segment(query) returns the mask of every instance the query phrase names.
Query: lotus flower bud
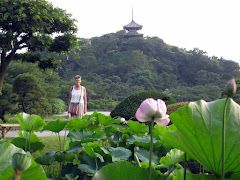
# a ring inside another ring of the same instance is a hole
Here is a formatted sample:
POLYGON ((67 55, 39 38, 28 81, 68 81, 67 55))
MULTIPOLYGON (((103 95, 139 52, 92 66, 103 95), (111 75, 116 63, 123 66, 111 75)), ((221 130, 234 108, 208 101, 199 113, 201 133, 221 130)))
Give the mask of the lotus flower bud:
POLYGON ((15 171, 13 175, 14 180, 15 179, 19 179, 19 180, 21 179, 21 175, 22 171, 26 170, 27 169, 31 166, 32 162, 32 160, 29 156, 25 155, 27 154, 15 153, 12 158, 12 165, 15 171))
POLYGON ((98 126, 101 127, 101 124, 99 122, 98 126))
POLYGON ((32 163, 32 161, 30 157, 25 154, 17 153, 15 153, 12 158, 12 165, 14 169, 19 169, 17 170, 23 171, 29 168, 32 163))
POLYGON ((139 151, 139 146, 137 146, 136 149, 136 151, 139 151))
POLYGON ((95 121, 93 121, 92 124, 93 126, 95 123, 95 121))
POLYGON ((124 117, 121 117, 121 122, 124 123, 126 121, 124 117))
POLYGON ((234 96, 236 94, 237 86, 234 78, 229 81, 228 82, 225 87, 223 93, 224 91, 224 94, 230 97, 234 96))
POLYGON ((114 139, 114 135, 110 136, 110 139, 113 140, 114 139))

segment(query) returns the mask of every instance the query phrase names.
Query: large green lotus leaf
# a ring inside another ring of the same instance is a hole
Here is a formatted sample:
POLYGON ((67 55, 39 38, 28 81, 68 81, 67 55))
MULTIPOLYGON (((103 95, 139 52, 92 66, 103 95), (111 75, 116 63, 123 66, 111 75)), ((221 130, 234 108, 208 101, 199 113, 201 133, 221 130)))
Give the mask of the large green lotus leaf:
MULTIPOLYGON (((6 143, 8 142, 0 144, 0 161, 1 159, 0 168, 0 180, 8 180, 12 179, 14 170, 12 166, 12 156, 16 153, 21 153, 25 154, 26 152, 10 143, 6 143)), ((38 180, 46 179, 46 175, 43 168, 41 166, 37 165, 35 161, 32 158, 32 163, 30 167, 26 170, 22 172, 21 180, 27 180, 31 179, 38 180)))
POLYGON ((58 133, 62 130, 63 130, 67 123, 66 121, 62 121, 58 119, 56 121, 52 121, 47 123, 43 128, 43 130, 48 130, 53 132, 58 133))
MULTIPOLYGON (((92 179, 93 180, 144 180, 148 179, 148 170, 145 168, 140 168, 139 166, 135 166, 129 162, 125 161, 121 161, 121 162, 112 163, 108 165, 105 166, 98 171, 96 173, 92 179)), ((152 169, 152 173, 151 178, 153 180, 159 180, 166 179, 166 177, 162 176, 161 177, 155 169, 152 169)))
POLYGON ((175 164, 180 162, 183 161, 184 161, 184 152, 178 149, 171 149, 170 152, 167 153, 165 157, 164 155, 160 160, 160 163, 166 167, 169 167, 171 165, 175 165, 175 164))
POLYGON ((36 162, 42 165, 47 165, 48 166, 52 164, 54 160, 54 158, 52 157, 46 156, 48 155, 45 155, 41 156, 35 159, 35 163, 36 162))
POLYGON ((116 119, 111 118, 111 116, 105 116, 104 114, 98 113, 97 116, 99 123, 104 126, 107 126, 111 124, 115 123, 119 124, 121 122, 120 118, 116 119))
POLYGON ((101 149, 103 150, 105 154, 109 154, 112 158, 112 162, 115 162, 119 160, 119 159, 122 160, 128 160, 129 158, 132 154, 132 152, 128 149, 121 147, 113 148, 115 147, 106 148, 108 147, 102 147, 101 149))
POLYGON ((30 148, 29 150, 29 145, 27 142, 27 148, 25 148, 26 144, 26 140, 25 138, 17 137, 19 138, 15 138, 10 142, 13 144, 18 147, 26 150, 27 151, 36 152, 37 150, 41 151, 46 146, 41 142, 30 142, 30 148))
MULTIPOLYGON (((133 144, 137 146, 141 146, 145 148, 149 148, 150 146, 150 136, 144 136, 140 137, 135 135, 131 135, 127 140, 126 143, 127 141, 127 145, 129 145, 133 144)), ((158 146, 162 143, 160 141, 154 138, 153 137, 153 142, 154 146, 158 146)))
POLYGON ((162 138, 164 135, 165 134, 169 131, 177 130, 176 126, 173 124, 169 125, 171 126, 163 126, 155 125, 153 129, 153 137, 159 140, 162 140, 162 138))
MULTIPOLYGON (((141 162, 145 162, 149 163, 149 158, 150 154, 149 150, 145 149, 140 147, 138 151, 135 151, 135 153, 137 156, 141 161, 141 162)), ((152 156, 152 165, 158 164, 159 160, 159 158, 155 154, 153 151, 152 156)))
POLYGON ((13 154, 18 153, 23 153, 24 151, 22 149, 18 148, 12 144, 10 143, 5 142, 5 143, 0 144, 0 161, 1 159, 0 168, 0 175, 2 175, 2 174, 12 163, 12 158, 13 154))
POLYGON ((83 172, 84 172, 92 174, 96 173, 96 169, 97 170, 104 166, 108 164, 108 162, 107 161, 103 162, 99 161, 101 160, 97 158, 93 158, 87 155, 86 155, 82 157, 81 158, 81 164, 77 167, 83 172))
MULTIPOLYGON (((196 160, 206 168, 212 172, 219 175, 221 174, 221 152, 222 130, 223 112, 226 99, 222 99, 211 102, 206 102, 202 100, 194 102, 192 102, 187 106, 181 108, 175 112, 171 114, 170 119, 174 123, 178 130, 166 133, 166 141, 177 148, 182 150, 188 154, 196 160)), ((239 142, 240 136, 239 130, 240 128, 240 106, 231 99, 229 99, 226 108, 226 126, 225 159, 225 173, 236 173, 240 171, 240 140, 239 142)))
POLYGON ((68 130, 71 131, 75 129, 79 131, 87 127, 92 121, 83 120, 79 118, 74 118, 72 119, 67 123, 66 128, 70 129, 68 130))
POLYGON ((29 138, 30 140, 30 142, 35 143, 36 142, 40 142, 41 140, 37 137, 38 136, 33 133, 31 133, 24 131, 18 131, 18 133, 19 137, 27 139, 29 138))
POLYGON ((95 141, 100 140, 101 136, 100 134, 92 133, 86 132, 88 131, 80 130, 82 131, 73 130, 72 132, 71 130, 67 136, 69 140, 70 138, 72 141, 73 142, 77 141, 78 142, 83 143, 95 141))
POLYGON ((24 113, 17 114, 16 116, 19 123, 23 130, 28 131, 36 131, 36 132, 40 130, 40 128, 44 126, 46 124, 44 120, 39 116, 35 115, 30 115, 23 112, 24 113))
POLYGON ((131 120, 127 121, 127 123, 128 127, 129 125, 129 129, 133 131, 133 133, 140 136, 146 134, 144 133, 149 133, 149 127, 143 123, 139 123, 138 121, 134 121, 131 120))
MULTIPOLYGON (((186 179, 189 180, 221 180, 221 178, 219 177, 214 176, 216 175, 210 174, 195 174, 187 173, 186 175, 186 179)), ((174 179, 175 180, 182 180, 184 179, 184 175, 183 174, 179 174, 175 176, 174 179)), ((224 178, 224 180, 239 180, 239 176, 238 178, 224 178)))
POLYGON ((94 158, 98 158, 102 161, 100 162, 104 162, 103 156, 102 156, 98 153, 96 153, 92 147, 88 145, 84 145, 83 147, 85 148, 83 148, 84 150, 90 157, 94 158))

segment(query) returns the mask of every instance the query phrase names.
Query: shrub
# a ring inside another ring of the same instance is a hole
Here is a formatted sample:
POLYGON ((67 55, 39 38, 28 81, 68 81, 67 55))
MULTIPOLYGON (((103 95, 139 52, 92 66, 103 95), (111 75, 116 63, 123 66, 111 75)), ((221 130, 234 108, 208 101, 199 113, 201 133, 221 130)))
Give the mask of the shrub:
POLYGON ((56 98, 58 99, 54 99, 50 101, 52 106, 52 113, 55 114, 61 113, 65 111, 66 111, 67 107, 64 101, 63 100, 56 98))
POLYGON ((116 107, 110 114, 112 118, 120 116, 125 118, 126 119, 131 119, 136 120, 135 118, 135 114, 137 110, 142 102, 143 101, 148 98, 159 99, 161 99, 165 101, 166 105, 168 105, 176 102, 172 97, 162 92, 154 91, 144 91, 140 92, 137 92, 131 95, 126 98, 119 104, 116 107))
POLYGON ((87 104, 88 108, 88 109, 95 110, 105 110, 109 111, 116 107, 117 104, 119 104, 115 101, 111 99, 100 99, 98 100, 89 100, 87 104))
POLYGON ((189 104, 191 102, 178 102, 180 103, 171 104, 167 106, 167 114, 169 114, 169 115, 174 112, 178 109, 184 106, 189 104))

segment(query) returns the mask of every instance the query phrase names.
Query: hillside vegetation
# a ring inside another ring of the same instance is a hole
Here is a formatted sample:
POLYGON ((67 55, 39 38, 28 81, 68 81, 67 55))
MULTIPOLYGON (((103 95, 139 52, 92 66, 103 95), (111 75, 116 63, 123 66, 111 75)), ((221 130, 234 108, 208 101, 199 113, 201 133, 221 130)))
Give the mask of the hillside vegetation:
POLYGON ((201 99, 208 101, 214 100, 221 97, 221 91, 227 81, 232 77, 236 78, 240 78, 239 68, 239 64, 233 61, 220 58, 214 56, 210 58, 205 51, 199 49, 187 50, 166 44, 163 40, 158 37, 134 38, 125 39, 123 36, 124 30, 119 32, 107 34, 100 37, 94 37, 90 39, 84 39, 79 42, 81 46, 81 51, 77 50, 66 55, 49 54, 45 52, 42 53, 43 58, 49 55, 61 60, 60 68, 53 71, 39 69, 36 64, 18 61, 12 62, 9 66, 3 89, 3 96, 0 97, 0 119, 6 113, 14 113, 28 109, 37 108, 39 109, 32 111, 43 115, 55 113, 66 110, 66 106, 70 86, 75 84, 74 79, 75 75, 80 74, 82 77, 82 85, 87 88, 88 100, 88 109, 99 109, 111 110, 121 101, 126 97, 138 91, 150 90, 161 91, 173 97, 177 102, 190 101, 201 99), (18 89, 20 80, 24 88, 18 89))
POLYGON ((116 33, 107 34, 103 36, 84 40, 82 44, 81 52, 79 52, 80 58, 75 58, 73 55, 69 57, 69 60, 63 60, 61 64, 62 69, 58 71, 63 81, 69 81, 69 77, 74 77, 75 73, 83 76, 83 83, 93 95, 97 95, 94 98, 112 99, 117 101, 137 91, 150 90, 164 91, 172 96, 178 101, 184 101, 197 100, 202 98, 208 101, 216 99, 221 96, 221 90, 227 81, 232 77, 239 78, 239 64, 233 61, 215 57, 209 57, 206 52, 199 49, 194 49, 190 51, 166 44, 163 40, 157 37, 137 38, 132 38, 126 39, 122 36, 125 31, 120 31, 116 33))

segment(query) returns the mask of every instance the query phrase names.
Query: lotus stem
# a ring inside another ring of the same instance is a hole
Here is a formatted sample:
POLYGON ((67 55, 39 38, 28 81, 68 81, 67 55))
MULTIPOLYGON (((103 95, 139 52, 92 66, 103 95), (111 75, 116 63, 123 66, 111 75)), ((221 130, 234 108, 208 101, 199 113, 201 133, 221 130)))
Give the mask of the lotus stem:
POLYGON ((58 131, 57 135, 58 133, 59 142, 60 148, 60 152, 62 150, 61 146, 60 135, 58 131))
POLYGON ((141 164, 138 157, 136 153, 134 153, 134 158, 137 163, 140 168, 141 166, 141 164))
POLYGON ((184 153, 184 180, 186 180, 186 153, 184 153))
POLYGON ((152 133, 154 124, 154 120, 153 118, 150 124, 150 139, 151 137, 150 144, 150 152, 149 163, 148 176, 148 180, 151 180, 151 168, 152 158, 153 144, 153 131, 152 133))
POLYGON ((229 95, 226 99, 224 107, 223 117, 222 126, 222 161, 221 176, 221 180, 224 180, 225 173, 224 169, 225 171, 224 167, 225 161, 225 127, 226 115, 226 111, 227 107, 226 109, 228 103, 230 99, 229 95))

